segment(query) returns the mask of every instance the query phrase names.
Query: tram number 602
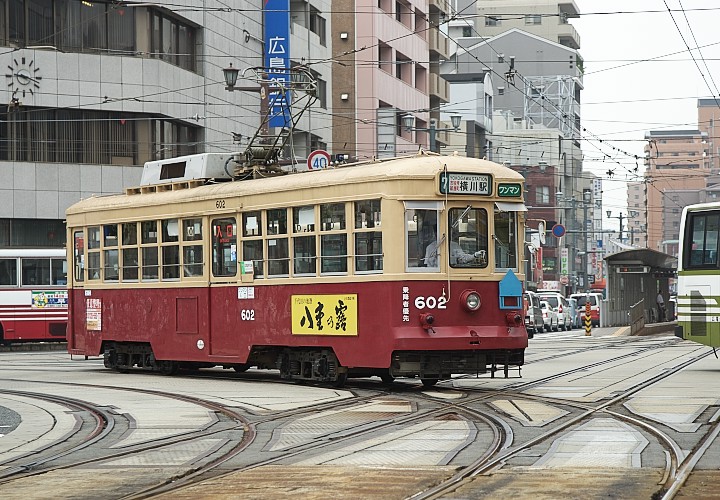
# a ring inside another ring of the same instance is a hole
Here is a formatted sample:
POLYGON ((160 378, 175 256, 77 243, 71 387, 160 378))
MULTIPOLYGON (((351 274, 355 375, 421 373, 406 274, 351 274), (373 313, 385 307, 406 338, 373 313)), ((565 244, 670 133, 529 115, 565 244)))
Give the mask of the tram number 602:
POLYGON ((447 298, 443 296, 437 297, 430 296, 426 297, 422 296, 415 297, 415 307, 418 309, 446 309, 447 298))
POLYGON ((253 310, 241 310, 241 320, 246 321, 254 321, 255 319, 255 311, 253 310))

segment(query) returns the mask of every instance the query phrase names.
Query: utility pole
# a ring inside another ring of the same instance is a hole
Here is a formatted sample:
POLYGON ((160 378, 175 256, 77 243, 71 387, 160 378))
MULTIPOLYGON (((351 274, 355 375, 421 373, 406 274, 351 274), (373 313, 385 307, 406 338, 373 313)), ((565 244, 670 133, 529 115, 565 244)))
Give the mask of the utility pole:
MULTIPOLYGON (((618 216, 612 216, 612 211, 608 210, 606 212, 607 218, 618 218, 620 223, 619 235, 619 239, 622 244, 623 241, 623 219, 625 218, 622 212, 620 212, 618 216)), ((632 245, 632 240, 631 243, 632 245)))

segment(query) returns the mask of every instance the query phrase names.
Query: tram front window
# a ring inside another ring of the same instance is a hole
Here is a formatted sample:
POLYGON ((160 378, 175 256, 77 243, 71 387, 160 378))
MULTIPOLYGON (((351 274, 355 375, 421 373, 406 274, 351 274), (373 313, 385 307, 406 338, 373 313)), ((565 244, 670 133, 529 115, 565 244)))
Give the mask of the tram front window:
POLYGON ((486 209, 462 208, 454 208, 449 210, 448 217, 449 236, 447 246, 451 268, 485 268, 488 264, 488 218, 486 209))

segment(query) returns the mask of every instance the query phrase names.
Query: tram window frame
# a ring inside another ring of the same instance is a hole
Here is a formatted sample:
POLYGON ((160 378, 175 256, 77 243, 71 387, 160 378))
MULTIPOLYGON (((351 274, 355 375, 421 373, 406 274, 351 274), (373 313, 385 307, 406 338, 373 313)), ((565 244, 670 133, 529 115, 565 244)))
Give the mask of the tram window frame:
POLYGON ((492 238, 494 242, 494 265, 496 270, 518 269, 518 248, 517 233, 518 223, 517 212, 513 211, 502 211, 495 208, 493 211, 493 231, 492 238), (507 249, 507 261, 503 260, 503 249, 507 249), (507 232, 500 233, 499 229, 503 229, 507 225, 507 232))
POLYGON ((253 265, 253 279, 265 278, 264 265, 263 215, 262 211, 250 211, 241 213, 242 227, 243 227, 242 250, 242 255, 243 261, 252 261, 253 265))
POLYGON ((293 219, 293 236, 292 240, 293 270, 293 276, 317 276, 317 253, 316 222, 316 209, 314 205, 305 205, 292 208, 293 219))
POLYGON ((175 217, 170 219, 163 219, 160 221, 161 233, 161 238, 162 274, 162 281, 175 281, 180 279, 180 221, 175 217))
POLYGON ((120 258, 121 256, 121 281, 126 282, 138 282, 140 273, 140 253, 138 243, 138 222, 122 223, 121 233, 122 233, 120 258))
POLYGON ((214 277, 236 277, 238 266, 237 251, 237 219, 233 216, 215 218, 211 220, 212 240, 212 273, 214 277), (226 228, 223 236, 222 228, 226 228), (219 256, 224 257, 219 260, 219 256), (231 228, 229 232, 227 228, 231 228))
POLYGON ((320 221, 321 231, 346 230, 346 203, 327 203, 325 204, 320 204, 320 221))
POLYGON ((84 271, 85 269, 85 234, 83 230, 76 230, 73 234, 73 250, 74 260, 73 264, 74 272, 74 281, 78 283, 84 283, 85 279, 84 271))
POLYGON ((376 230, 381 227, 382 211, 382 199, 377 199, 355 201, 353 205, 354 209, 355 230, 353 234, 354 244, 354 274, 379 274, 383 272, 384 262, 382 231, 376 230))
POLYGON ((152 282, 159 281, 160 277, 160 266, 158 240, 158 220, 141 221, 140 257, 141 279, 144 282, 152 282))
POLYGON ((12 258, 4 258, 0 259, 0 286, 9 286, 18 287, 18 259, 14 257, 12 258))
POLYGON ((343 202, 319 204, 320 228, 320 275, 348 275, 348 256, 347 211, 347 204, 343 202))
POLYGON ((289 277, 289 273, 290 263, 288 238, 267 238, 267 257, 268 269, 267 274, 268 278, 289 277))
POLYGON ((87 256, 86 261, 87 276, 89 281, 99 281, 101 278, 102 269, 101 264, 100 242, 101 244, 100 233, 101 235, 100 226, 91 226, 87 228, 87 256))
POLYGON ((182 255, 183 277, 187 278, 202 277, 204 272, 204 261, 202 240, 204 232, 203 229, 203 222, 202 218, 190 218, 188 219, 182 219, 182 255))
POLYGON ((406 272, 439 272, 440 268, 441 253, 439 233, 440 222, 441 202, 417 202, 407 201, 405 205, 405 264, 406 272))
POLYGON ((444 246, 448 253, 448 261, 451 268, 472 269, 483 269, 489 266, 489 211, 482 207, 472 208, 462 207, 449 209, 447 222, 448 232, 447 242, 444 246))

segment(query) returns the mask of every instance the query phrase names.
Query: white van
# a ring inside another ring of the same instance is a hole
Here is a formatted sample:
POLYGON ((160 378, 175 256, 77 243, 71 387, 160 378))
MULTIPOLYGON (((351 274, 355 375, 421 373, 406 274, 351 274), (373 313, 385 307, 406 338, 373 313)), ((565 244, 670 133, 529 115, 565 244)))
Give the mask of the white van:
POLYGON ((567 300, 560 292, 554 291, 538 291, 538 294, 541 300, 548 302, 557 315, 558 328, 561 330, 572 330, 572 315, 575 313, 571 309, 567 300))

